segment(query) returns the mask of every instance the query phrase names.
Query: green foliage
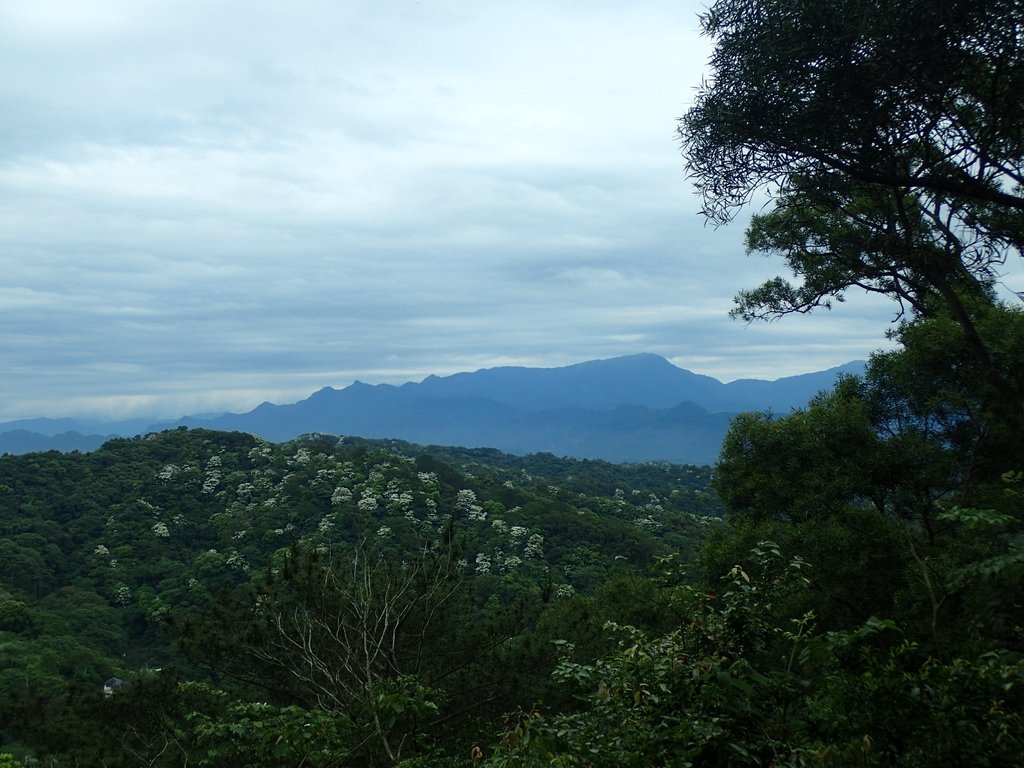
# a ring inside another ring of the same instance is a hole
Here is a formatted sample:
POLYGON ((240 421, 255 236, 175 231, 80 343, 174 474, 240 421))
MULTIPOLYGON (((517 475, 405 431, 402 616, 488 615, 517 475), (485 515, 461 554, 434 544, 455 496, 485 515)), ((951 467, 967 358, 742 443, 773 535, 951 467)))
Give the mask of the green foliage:
MULTIPOLYGON (((721 513, 707 487, 709 469, 659 464, 627 467, 542 456, 520 459, 495 452, 420 448, 405 443, 311 436, 279 447, 246 435, 180 429, 136 439, 111 441, 93 454, 41 454, 0 458, 0 556, 0 743, 55 762, 106 750, 173 765, 187 754, 192 764, 248 749, 246 740, 226 741, 232 719, 258 719, 257 702, 267 702, 266 718, 330 715, 354 730, 342 763, 362 765, 421 757, 441 760, 449 748, 468 755, 463 739, 484 743, 494 718, 549 686, 555 656, 545 639, 564 631, 555 616, 575 600, 587 600, 613 578, 625 582, 648 570, 653 556, 677 550, 693 553, 721 513), (346 616, 350 628, 371 617, 397 629, 391 652, 377 656, 368 675, 343 678, 352 690, 325 697, 324 677, 296 676, 304 657, 292 647, 273 648, 298 631, 315 631, 320 651, 356 661, 367 658, 330 639, 327 618, 346 616), (216 681, 220 701, 176 693, 169 682, 137 678, 141 668, 173 668, 177 679, 216 681), (100 706, 97 701, 104 680, 116 674, 131 685, 100 706), (112 706, 122 729, 97 725, 97 716, 112 706), (404 596, 382 612, 382 594, 400 585, 404 596), (432 585, 454 589, 445 599, 422 600, 432 585), (271 633, 274 613, 302 619, 271 633), (145 695, 156 708, 135 706, 145 695)), ((591 629, 617 614, 605 599, 591 629)))
POLYGON ((776 418, 768 414, 742 414, 735 419, 725 441, 715 475, 715 488, 730 512, 760 519, 784 519, 799 521, 839 514, 849 503, 877 499, 885 491, 872 481, 877 472, 879 438, 868 418, 867 407, 856 378, 846 377, 832 392, 820 395, 804 410, 799 410, 786 417, 776 418))
POLYGON ((777 546, 765 541, 750 552, 750 568, 737 565, 728 572, 720 595, 704 595, 693 587, 680 587, 676 596, 690 607, 690 622, 656 637, 634 627, 606 626, 618 639, 617 649, 593 662, 562 661, 554 675, 561 683, 582 693, 577 711, 548 714, 538 708, 512 715, 487 765, 643 766, 656 765, 757 765, 806 766, 886 765, 915 766, 1012 764, 1022 747, 1024 662, 1019 655, 993 652, 943 661, 920 654, 896 621, 872 617, 846 630, 821 631, 812 612, 786 619, 793 593, 810 588, 806 563, 797 558, 786 561, 777 546))
POLYGON ((426 547, 400 563, 383 558, 378 550, 357 550, 328 560, 298 549, 288 554, 278 574, 271 571, 235 596, 222 596, 217 609, 202 624, 183 628, 187 651, 200 663, 262 688, 281 702, 342 717, 351 731, 352 753, 367 765, 394 762, 414 743, 421 723, 436 720, 445 692, 432 687, 423 680, 448 678, 466 662, 465 655, 454 652, 453 635, 460 611, 472 611, 463 598, 463 586, 455 574, 454 550, 426 547))
MULTIPOLYGON (((467 765, 482 760, 493 765, 880 765, 1005 764, 1021 747, 1021 595, 1022 449, 1011 438, 1016 423, 961 342, 959 328, 938 317, 905 325, 900 333, 903 349, 875 357, 863 379, 848 378, 789 417, 740 416, 714 475, 728 512, 724 525, 685 501, 712 494, 683 468, 588 468, 595 492, 558 462, 542 456, 532 474, 472 453, 471 476, 433 457, 410 458, 379 444, 342 445, 317 437, 277 447, 243 436, 184 430, 113 444, 93 456, 8 457, 0 462, 0 480, 17 491, 18 508, 0 509, 7 551, 24 570, 7 578, 0 604, 0 711, 7 750, 64 765, 105 760, 107 765, 467 765), (114 674, 128 683, 104 699, 101 682, 114 674), (646 470, 650 479, 623 488, 624 476, 646 470), (703 539, 698 569, 686 569, 703 539)), ((1016 324, 1018 313, 999 309, 986 322, 1016 324)), ((1002 364, 1011 371, 1017 347, 1007 341, 1002 364)))
MULTIPOLYGON (((786 748, 770 758, 777 765, 1011 765, 1021 751, 1024 606, 1020 599, 1024 568, 1021 539, 1024 529, 1020 467, 1023 462, 1020 406, 1006 391, 1020 386, 1024 362, 1022 311, 996 303, 976 302, 969 326, 943 308, 902 324, 894 335, 901 348, 873 357, 862 380, 847 378, 804 410, 779 418, 753 414, 736 419, 717 468, 715 484, 727 507, 726 524, 709 535, 700 558, 709 577, 741 561, 743 549, 767 535, 816 564, 803 570, 807 588, 771 597, 768 623, 754 627, 768 649, 786 617, 802 629, 784 668, 795 686, 785 711, 800 725, 781 739, 786 748), (984 343, 988 361, 980 359, 969 337, 973 330, 984 343)), ((756 668, 770 678, 779 673, 781 657, 766 657, 756 668)), ((745 762, 764 761, 744 740, 745 762)), ((770 710, 763 709, 762 727, 774 728, 770 710)))
POLYGON ((17 600, 2 600, 0 604, 0 632, 24 633, 30 629, 32 623, 30 611, 25 603, 17 600))
POLYGON ((715 765, 770 756, 783 758, 777 735, 765 729, 778 705, 761 712, 757 706, 772 698, 785 696, 790 669, 772 679, 758 668, 764 655, 777 645, 776 635, 795 649, 802 644, 807 620, 793 633, 779 633, 770 623, 772 598, 801 580, 802 561, 795 560, 784 566, 778 548, 766 542, 755 553, 764 576, 756 579, 738 565, 730 572, 720 598, 688 586, 677 588, 674 598, 686 605, 689 620, 683 627, 655 637, 635 627, 607 624, 605 629, 618 638, 618 649, 594 662, 578 663, 565 658, 554 674, 558 681, 583 692, 583 708, 577 712, 547 716, 537 710, 512 718, 489 765, 501 766, 542 764, 595 766, 715 765))
POLYGON ((711 219, 722 222, 766 186, 773 204, 749 226, 748 248, 782 258, 792 275, 739 294, 737 314, 751 320, 828 306, 856 288, 889 296, 900 306, 895 350, 875 355, 862 379, 850 377, 791 415, 743 414, 733 424, 709 489, 710 469, 656 464, 630 466, 316 435, 278 446, 247 435, 183 429, 109 444, 92 454, 38 454, 0 460, 0 747, 49 765, 568 766, 923 766, 1015 764, 1024 750, 1024 313, 993 298, 1001 265, 1024 245, 1021 15, 1011 0, 929 1, 885 5, 864 1, 716 0, 702 21, 715 42, 714 73, 681 125, 687 159, 711 219), (126 683, 105 696, 101 683, 113 675, 126 683))
POLYGON ((864 0, 802 4, 779 0, 717 0, 702 17, 703 31, 714 40, 712 72, 680 126, 688 164, 705 199, 709 217, 724 221, 760 187, 783 180, 787 175, 834 175, 887 188, 918 190, 941 202, 957 199, 955 205, 974 204, 988 236, 1020 236, 1020 169, 1024 146, 1018 119, 1020 93, 1024 91, 1024 57, 1019 44, 1023 23, 1016 5, 1008 0, 924 0, 907 4, 881 5, 864 0))
POLYGON ((867 0, 824 0, 814 4, 775 0, 717 0, 702 18, 705 33, 715 40, 712 74, 679 126, 687 164, 705 203, 704 212, 713 222, 724 223, 761 190, 772 195, 771 209, 754 217, 747 234, 748 249, 783 258, 795 282, 779 277, 738 295, 736 314, 747 319, 768 319, 830 306, 853 287, 898 301, 899 315, 929 316, 942 311, 962 329, 965 347, 991 387, 1019 411, 1024 408, 1024 392, 1018 372, 1000 365, 997 336, 986 335, 982 316, 1005 263, 1024 248, 1024 136, 1019 127, 1020 93, 1024 92, 1024 19, 1010 0, 932 0, 884 5, 867 0))
POLYGON ((335 713, 316 709, 308 710, 293 706, 281 707, 266 703, 239 702, 230 705, 222 715, 215 717, 197 713, 190 716, 195 733, 199 756, 195 765, 220 768, 228 766, 274 768, 284 765, 298 765, 320 768, 337 765, 353 747, 355 730, 346 718, 335 713))

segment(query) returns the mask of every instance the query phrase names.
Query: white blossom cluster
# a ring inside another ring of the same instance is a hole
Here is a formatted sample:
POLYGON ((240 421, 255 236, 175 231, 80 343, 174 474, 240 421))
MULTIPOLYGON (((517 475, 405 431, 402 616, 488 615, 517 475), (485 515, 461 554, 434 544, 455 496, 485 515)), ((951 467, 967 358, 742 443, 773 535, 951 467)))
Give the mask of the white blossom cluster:
POLYGON ((468 510, 468 519, 475 521, 482 521, 486 520, 487 514, 480 505, 475 505, 468 510))
POLYGON ((250 500, 256 492, 256 487, 253 483, 243 482, 238 485, 236 492, 236 496, 239 500, 246 501, 250 500))
POLYGON ((455 505, 457 510, 466 514, 470 520, 479 521, 486 520, 487 514, 480 505, 477 504, 477 498, 475 492, 470 489, 462 489, 458 491, 455 505))
POLYGON ((653 532, 662 528, 662 524, 650 515, 641 517, 634 519, 634 525, 642 530, 653 532))
POLYGON ((506 537, 510 546, 515 549, 522 549, 522 557, 515 554, 506 555, 501 547, 495 547, 490 563, 497 566, 501 572, 516 570, 523 564, 524 559, 543 559, 544 536, 536 533, 530 535, 528 527, 517 525, 510 526, 504 519, 494 518, 491 522, 492 529, 497 533, 506 537))
POLYGON ((648 501, 643 508, 653 511, 663 511, 662 501, 656 494, 650 494, 648 501))
POLYGON ((234 551, 227 558, 225 562, 229 567, 237 570, 248 571, 249 567, 244 557, 241 553, 234 551))
POLYGON ((382 490, 384 486, 385 477, 382 469, 388 465, 384 463, 378 465, 370 471, 367 477, 366 484, 368 486, 380 487, 382 490))
POLYGON ((353 497, 352 491, 348 487, 342 486, 338 486, 331 495, 331 504, 337 506, 343 504, 351 500, 353 497))
POLYGON ((407 489, 403 489, 400 483, 396 480, 392 480, 388 484, 386 493, 387 497, 387 508, 393 512, 406 512, 410 510, 413 502, 413 496, 407 489))
POLYGON ((322 468, 317 470, 315 477, 312 481, 312 485, 315 487, 319 487, 327 485, 333 481, 334 473, 334 469, 322 468))
POLYGON ((543 559, 543 549, 544 537, 539 534, 532 534, 527 541, 524 551, 524 556, 529 559, 543 559))
POLYGON ((159 538, 168 538, 170 534, 168 527, 164 522, 158 520, 151 528, 152 532, 159 538))
POLYGON ((109 555, 109 550, 105 545, 101 543, 96 546, 93 552, 94 555, 103 556, 109 555))
POLYGON ((212 470, 207 472, 202 488, 202 492, 205 493, 210 494, 215 492, 219 486, 221 481, 221 476, 220 472, 216 470, 212 470))
POLYGON ((252 463, 269 461, 272 457, 273 452, 272 447, 268 444, 262 444, 252 448, 248 453, 248 458, 252 463))
POLYGON ((427 498, 423 501, 428 510, 427 517, 428 522, 437 522, 439 518, 438 513, 438 505, 436 500, 432 498, 427 498))
POLYGON ((122 583, 117 589, 114 598, 115 603, 120 606, 126 606, 131 604, 132 600, 132 595, 130 587, 122 583))
POLYGON ((157 475, 158 479, 165 482, 171 479, 182 470, 176 465, 172 463, 164 466, 157 475))
POLYGON ((214 455, 207 459, 205 476, 201 492, 210 494, 215 492, 221 483, 222 475, 221 469, 222 465, 222 458, 218 455, 214 455))

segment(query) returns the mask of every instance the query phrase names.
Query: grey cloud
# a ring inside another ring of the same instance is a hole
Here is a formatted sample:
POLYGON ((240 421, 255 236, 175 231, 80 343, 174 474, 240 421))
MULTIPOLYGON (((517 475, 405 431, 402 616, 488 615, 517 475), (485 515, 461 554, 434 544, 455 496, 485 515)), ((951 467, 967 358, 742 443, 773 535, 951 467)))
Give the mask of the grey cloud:
POLYGON ((673 123, 698 81, 707 50, 695 35, 698 3, 503 3, 231 2, 113 0, 90 17, 72 0, 37 0, 0 9, 0 49, 4 64, 0 95, 12 118, 0 124, 0 324, 0 380, 7 396, 0 416, 155 413, 165 416, 298 398, 323 385, 345 386, 353 379, 396 382, 499 364, 558 365, 644 350, 663 354, 688 368, 725 377, 794 373, 863 357, 882 341, 886 312, 859 302, 854 312, 748 329, 726 318, 734 293, 776 273, 778 265, 742 255, 742 224, 718 232, 702 226, 673 139, 673 123))

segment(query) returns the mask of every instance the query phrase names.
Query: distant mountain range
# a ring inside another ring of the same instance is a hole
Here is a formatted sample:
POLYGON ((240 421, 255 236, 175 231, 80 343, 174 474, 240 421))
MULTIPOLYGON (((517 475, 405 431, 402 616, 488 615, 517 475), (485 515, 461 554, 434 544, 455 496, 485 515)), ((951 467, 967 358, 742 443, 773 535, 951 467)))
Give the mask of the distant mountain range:
POLYGON ((106 423, 71 419, 28 419, 0 424, 0 452, 17 453, 44 450, 93 450, 112 436, 129 436, 181 426, 250 432, 276 442, 315 432, 377 438, 396 438, 424 444, 490 447, 517 454, 548 452, 557 455, 622 462, 657 460, 701 464, 713 463, 732 417, 737 412, 770 410, 781 414, 805 405, 818 391, 830 389, 839 373, 862 373, 865 363, 857 361, 823 371, 768 381, 747 379, 726 383, 678 367, 654 354, 640 354, 555 368, 500 367, 442 377, 430 376, 418 383, 369 385, 358 381, 341 390, 325 387, 298 403, 283 405, 263 403, 248 413, 186 418, 173 422, 138 420, 106 423))

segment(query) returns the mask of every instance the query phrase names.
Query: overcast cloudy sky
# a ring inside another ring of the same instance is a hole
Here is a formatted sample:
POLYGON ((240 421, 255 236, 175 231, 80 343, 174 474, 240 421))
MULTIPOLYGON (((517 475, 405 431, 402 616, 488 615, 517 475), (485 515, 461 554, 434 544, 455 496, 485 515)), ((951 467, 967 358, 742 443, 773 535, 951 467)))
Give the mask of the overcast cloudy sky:
POLYGON ((0 418, 70 415, 178 415, 294 401, 323 386, 418 380, 424 376, 509 364, 552 366, 645 351, 718 378, 775 378, 862 358, 883 343, 891 308, 855 295, 840 311, 750 328, 727 317, 733 294, 777 272, 770 262, 743 253, 741 224, 715 231, 702 225, 673 132, 701 79, 709 48, 698 32, 699 2, 676 0, 603 1, 313 0, 13 0, 0 5, 0 418))

